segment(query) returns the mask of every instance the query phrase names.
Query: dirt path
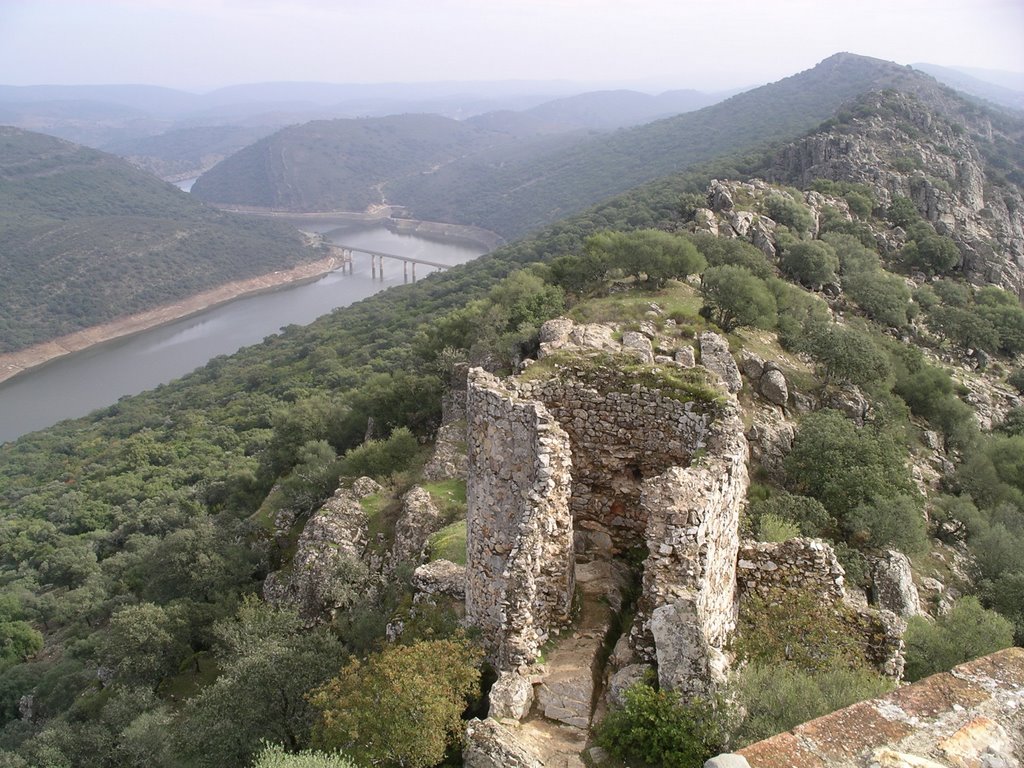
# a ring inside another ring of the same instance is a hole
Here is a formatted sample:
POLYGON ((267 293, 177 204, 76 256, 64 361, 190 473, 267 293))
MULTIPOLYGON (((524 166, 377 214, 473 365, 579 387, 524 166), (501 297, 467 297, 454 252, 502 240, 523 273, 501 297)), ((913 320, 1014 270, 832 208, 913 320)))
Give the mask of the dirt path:
POLYGON ((537 686, 533 710, 517 732, 524 744, 529 746, 547 766, 562 768, 581 768, 585 765, 580 756, 589 741, 591 723, 604 671, 605 649, 614 619, 611 606, 623 587, 622 575, 607 560, 576 564, 577 589, 582 603, 577 627, 558 641, 547 655, 541 684, 537 686))
POLYGON ((270 273, 247 279, 228 283, 185 299, 104 324, 92 327, 26 348, 17 352, 0 355, 0 383, 17 375, 71 353, 120 338, 142 332, 189 316, 238 298, 271 290, 290 284, 313 281, 336 269, 341 263, 335 256, 285 270, 270 273))

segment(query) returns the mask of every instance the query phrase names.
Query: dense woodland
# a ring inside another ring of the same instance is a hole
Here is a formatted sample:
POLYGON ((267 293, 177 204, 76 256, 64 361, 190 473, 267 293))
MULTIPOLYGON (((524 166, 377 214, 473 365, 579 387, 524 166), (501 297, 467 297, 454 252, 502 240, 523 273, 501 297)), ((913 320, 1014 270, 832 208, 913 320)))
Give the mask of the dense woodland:
POLYGON ((114 157, 40 134, 0 127, 0 269, 5 277, 0 285, 0 353, 12 351, 195 294, 231 281, 251 277, 321 258, 296 230, 275 222, 220 213, 198 203, 183 192, 114 157))
MULTIPOLYGON (((334 619, 309 629, 296 615, 257 598, 265 575, 287 562, 301 523, 345 480, 373 475, 386 489, 366 502, 375 531, 391 536, 398 496, 415 482, 440 420, 442 395, 466 363, 508 373, 535 350, 540 323, 559 315, 635 328, 655 301, 683 340, 717 327, 736 350, 764 345, 793 363, 785 373, 802 392, 819 396, 856 386, 871 403, 871 418, 862 426, 825 407, 803 415, 780 482, 755 472, 744 531, 765 540, 818 535, 834 543, 851 585, 864 584, 866 555, 894 547, 963 595, 937 621, 912 620, 907 635, 908 680, 1024 639, 1024 414, 1015 409, 991 430, 982 430, 951 371, 1007 382, 1024 393, 1024 310, 1016 296, 996 286, 974 286, 962 279, 957 244, 934 228, 906 197, 882 206, 866 185, 820 180, 813 187, 852 212, 822 216, 817 230, 801 190, 778 186, 755 206, 780 223, 778 263, 747 243, 687 231, 711 179, 769 175, 774 158, 761 152, 727 159, 641 187, 471 263, 386 292, 210 364, 181 380, 0 447, 0 766, 257 766, 432 765, 455 755, 460 716, 480 700, 479 653, 448 610, 411 612, 407 566, 382 583, 355 568, 334 619), (941 435, 950 464, 937 489, 922 497, 910 469, 926 444, 926 431, 941 435), (969 573, 937 572, 935 552, 969 554, 969 573), (272 520, 284 508, 298 516, 288 542, 275 537, 272 520), (398 678, 406 682, 393 698, 371 700, 366 691, 398 678), (384 642, 385 624, 398 615, 407 622, 399 643, 384 642), (412 698, 428 713, 427 728, 409 718, 412 698), (898 228, 906 235, 895 249, 887 238, 898 228)), ((596 738, 628 764, 687 764, 727 745, 747 743, 891 686, 829 622, 807 623, 814 611, 797 598, 788 605, 750 604, 741 618, 735 653, 748 663, 722 701, 680 703, 668 692, 638 685, 596 738)), ((986 168, 993 189, 1019 186, 1021 145, 993 143, 986 168)), ((886 101, 874 99, 839 121, 851 127, 883 113, 886 101)), ((461 514, 458 488, 448 487, 453 526, 461 514)), ((446 555, 458 558, 458 533, 446 540, 446 555)))

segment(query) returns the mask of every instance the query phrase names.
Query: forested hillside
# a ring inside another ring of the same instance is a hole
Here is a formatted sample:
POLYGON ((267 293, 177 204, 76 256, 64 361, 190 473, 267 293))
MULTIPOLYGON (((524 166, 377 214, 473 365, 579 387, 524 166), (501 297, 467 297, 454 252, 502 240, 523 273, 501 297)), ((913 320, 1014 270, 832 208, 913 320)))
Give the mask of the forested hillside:
MULTIPOLYGON (((414 603, 410 573, 419 557, 396 554, 406 493, 418 484, 440 509, 425 556, 457 561, 465 555, 465 485, 424 478, 423 466, 440 423, 444 396, 459 389, 469 364, 505 375, 537 353, 541 323, 558 316, 606 327, 608 340, 632 332, 685 352, 704 329, 724 334, 745 372, 737 398, 753 457, 743 533, 765 542, 812 535, 831 543, 851 591, 874 600, 878 558, 905 556, 923 599, 904 636, 909 680, 1024 638, 1024 367, 1024 311, 1014 291, 1022 206, 1020 121, 964 103, 891 65, 845 56, 826 63, 865 74, 842 110, 814 116, 828 97, 793 86, 789 118, 765 102, 742 102, 776 132, 799 123, 808 135, 772 150, 730 157, 644 185, 466 265, 381 294, 208 365, 180 381, 0 447, 0 765, 248 767, 265 748, 260 767, 312 746, 383 765, 432 765, 455 753, 464 707, 480 715, 479 654, 459 629, 455 602, 414 603), (272 572, 280 584, 300 567, 304 534, 326 501, 364 475, 381 483, 353 502, 367 526, 365 550, 332 570, 321 611, 259 599, 272 572), (768 360, 789 388, 784 397, 759 382, 768 360), (863 83, 878 81, 910 88, 862 94, 863 83), (986 265, 1001 257, 1004 271, 977 271, 979 241, 986 265)), ((740 616, 735 652, 741 664, 722 702, 680 703, 640 682, 592 737, 628 764, 671 764, 749 742, 891 686, 841 628, 800 595, 786 602, 752 602, 740 616), (687 738, 664 748, 658 725, 687 738)), ((699 153, 759 136, 751 121, 724 139, 703 138, 699 153)), ((582 189, 597 190, 597 177, 578 181, 582 189)))
POLYGON ((0 127, 0 267, 4 276, 0 290, 0 352, 8 352, 184 297, 233 280, 254 276, 320 258, 294 229, 274 222, 239 217, 211 210, 174 187, 112 156, 47 136, 0 127))

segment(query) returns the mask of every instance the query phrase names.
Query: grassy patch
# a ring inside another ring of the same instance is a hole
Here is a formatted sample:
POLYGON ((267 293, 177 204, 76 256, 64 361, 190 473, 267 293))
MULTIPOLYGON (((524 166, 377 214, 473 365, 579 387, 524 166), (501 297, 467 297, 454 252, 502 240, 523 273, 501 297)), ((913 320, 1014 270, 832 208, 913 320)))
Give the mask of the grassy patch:
POLYGON ((626 387, 638 385, 650 390, 656 390, 663 396, 683 402, 694 402, 717 405, 724 401, 721 392, 711 384, 707 372, 702 368, 685 368, 654 366, 642 363, 628 354, 590 353, 581 353, 577 351, 558 351, 529 366, 519 378, 525 381, 535 381, 559 376, 562 371, 584 384, 600 391, 608 388, 608 371, 618 371, 621 375, 621 382, 626 387))
POLYGON ((428 541, 428 549, 431 561, 440 560, 448 560, 461 565, 466 565, 466 551, 467 525, 464 519, 452 523, 431 536, 428 541))
POLYGON ((166 679, 160 684, 159 693, 165 699, 179 702, 189 698, 213 682, 219 673, 213 654, 208 651, 203 651, 195 654, 183 664, 183 669, 178 675, 166 679))
POLYGON ((466 496, 466 484, 464 480, 453 479, 422 484, 423 488, 428 491, 435 505, 442 514, 445 520, 452 521, 465 518, 467 501, 466 496))

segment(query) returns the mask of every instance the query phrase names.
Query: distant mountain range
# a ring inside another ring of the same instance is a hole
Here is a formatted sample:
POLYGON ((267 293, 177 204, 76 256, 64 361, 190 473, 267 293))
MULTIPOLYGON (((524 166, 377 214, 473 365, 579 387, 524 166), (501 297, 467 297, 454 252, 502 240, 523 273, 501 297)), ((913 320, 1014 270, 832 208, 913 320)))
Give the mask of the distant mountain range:
MULTIPOLYGON (((316 210, 336 209, 340 200, 385 202, 406 207, 412 217, 479 225, 510 238, 570 214, 634 186, 723 154, 790 138, 828 119, 842 103, 865 91, 895 86, 906 90, 938 88, 934 79, 902 65, 850 54, 837 54, 804 72, 701 109, 609 133, 577 134, 554 141, 508 141, 493 138, 502 131, 502 116, 490 114, 464 122, 476 128, 486 128, 491 137, 466 132, 467 143, 448 146, 446 155, 413 156, 396 145, 395 152, 411 162, 395 165, 390 152, 383 153, 372 171, 352 175, 348 155, 364 154, 356 145, 347 154, 336 145, 330 152, 314 149, 303 127, 287 129, 247 149, 205 174, 196 185, 194 193, 211 202, 316 210)), ((612 127, 616 104, 649 112, 696 105, 693 93, 641 98, 627 92, 607 92, 559 100, 504 119, 515 124, 510 133, 561 123, 593 128, 599 113, 606 127, 612 127)), ((337 142, 354 130, 352 120, 317 124, 317 130, 337 142)))
POLYGON ((931 75, 941 82, 955 89, 1001 106, 1024 111, 1024 73, 1014 77, 1012 73, 1000 73, 981 70, 966 70, 923 63, 912 65, 917 69, 931 75), (1009 82, 1014 88, 1004 84, 1009 82))

